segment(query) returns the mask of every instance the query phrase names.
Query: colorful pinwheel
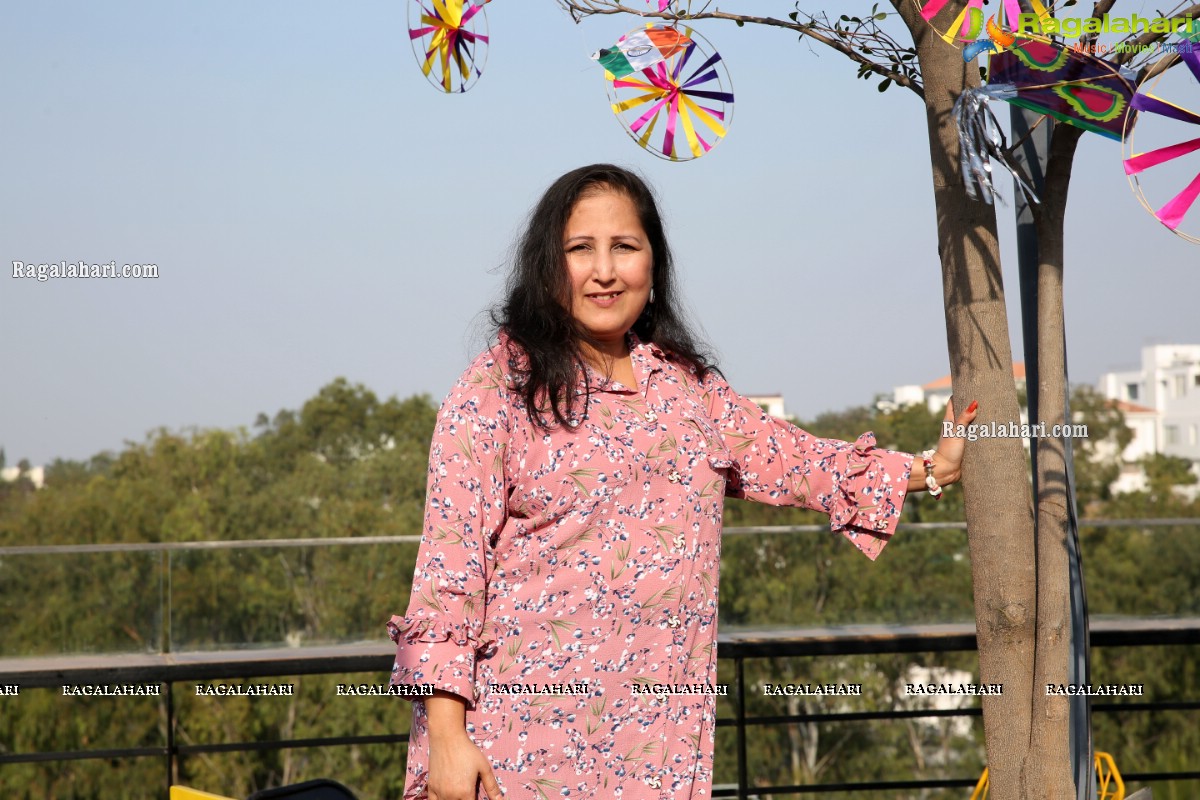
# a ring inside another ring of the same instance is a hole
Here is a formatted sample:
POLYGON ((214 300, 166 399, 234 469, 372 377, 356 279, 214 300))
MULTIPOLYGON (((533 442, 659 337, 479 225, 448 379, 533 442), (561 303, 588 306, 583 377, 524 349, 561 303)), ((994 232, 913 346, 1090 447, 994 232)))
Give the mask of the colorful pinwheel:
POLYGON ((464 92, 471 87, 480 76, 486 61, 488 42, 485 13, 482 6, 489 0, 409 0, 409 34, 415 55, 423 73, 435 87, 447 93, 464 92))
MULTIPOLYGON (((1200 244, 1200 234, 1184 232, 1181 227, 1185 217, 1200 195, 1200 156, 1188 156, 1200 150, 1200 135, 1140 153, 1134 149, 1134 126, 1136 121, 1137 133, 1152 137, 1155 143, 1173 140, 1184 132, 1178 123, 1197 126, 1188 130, 1190 134, 1200 133, 1200 115, 1151 93, 1160 77, 1149 86, 1143 84, 1132 99, 1132 107, 1137 113, 1136 120, 1131 117, 1128 124, 1124 169, 1139 200, 1163 225, 1188 241, 1200 244), (1147 196, 1141 177, 1149 170, 1172 161, 1177 162, 1170 168, 1158 171, 1155 175, 1173 183, 1172 188, 1164 191, 1164 195, 1178 187, 1181 177, 1196 169, 1196 174, 1184 188, 1156 209, 1147 196), (1152 127, 1146 124, 1152 119, 1156 121, 1152 127), (1156 129, 1144 131, 1148 126, 1156 129), (1142 115, 1154 115, 1144 119, 1142 115)), ((1191 72, 1193 86, 1200 84, 1200 25, 1193 24, 1195 30, 1173 47, 1191 72)))
POLYGON ((734 98, 731 82, 721 57, 706 40, 689 28, 648 25, 621 38, 614 47, 599 51, 593 57, 605 67, 612 109, 627 132, 644 148, 658 157, 676 161, 698 158, 708 152, 726 133, 732 117, 734 98), (654 141, 655 129, 661 130, 661 139, 654 141))

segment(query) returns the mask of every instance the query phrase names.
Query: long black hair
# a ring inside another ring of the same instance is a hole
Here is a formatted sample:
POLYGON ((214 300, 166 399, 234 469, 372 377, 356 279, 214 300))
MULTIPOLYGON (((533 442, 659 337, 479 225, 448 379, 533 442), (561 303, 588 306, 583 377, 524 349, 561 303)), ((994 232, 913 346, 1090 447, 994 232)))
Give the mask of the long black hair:
MULTIPOLYGON (((656 344, 671 358, 695 369, 701 376, 716 367, 710 355, 691 332, 680 309, 672 258, 652 190, 639 176, 625 169, 609 164, 597 164, 572 170, 555 181, 536 204, 518 241, 507 282, 505 299, 492 310, 492 321, 519 350, 510 360, 532 423, 547 430, 555 423, 570 427, 576 399, 575 389, 586 375, 581 345, 592 343, 591 338, 570 312, 570 290, 562 237, 571 214, 580 198, 595 192, 607 190, 624 194, 633 202, 652 250, 652 298, 631 329, 641 341, 656 344)), ((585 387, 584 409, 591 387, 585 387)))

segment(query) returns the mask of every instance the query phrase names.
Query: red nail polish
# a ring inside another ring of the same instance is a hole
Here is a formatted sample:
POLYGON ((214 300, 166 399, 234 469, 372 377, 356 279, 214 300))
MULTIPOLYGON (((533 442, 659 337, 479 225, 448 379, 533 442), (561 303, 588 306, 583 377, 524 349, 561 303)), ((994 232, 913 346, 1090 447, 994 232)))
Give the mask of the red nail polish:
POLYGON ((969 413, 973 412, 977 409, 978 405, 978 401, 972 401, 966 410, 968 414, 969 413))

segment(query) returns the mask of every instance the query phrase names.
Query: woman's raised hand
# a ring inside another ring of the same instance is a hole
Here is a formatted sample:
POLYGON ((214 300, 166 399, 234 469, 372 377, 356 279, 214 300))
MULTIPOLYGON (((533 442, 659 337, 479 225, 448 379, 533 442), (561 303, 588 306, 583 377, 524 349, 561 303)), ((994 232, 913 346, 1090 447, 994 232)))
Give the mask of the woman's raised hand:
POLYGON ((966 438, 955 435, 957 426, 970 424, 977 416, 978 403, 973 401, 962 414, 955 417, 953 409, 953 401, 949 400, 947 406, 946 413, 943 422, 942 434, 934 455, 934 468, 935 478, 940 485, 946 485, 958 482, 961 477, 961 470, 966 438))

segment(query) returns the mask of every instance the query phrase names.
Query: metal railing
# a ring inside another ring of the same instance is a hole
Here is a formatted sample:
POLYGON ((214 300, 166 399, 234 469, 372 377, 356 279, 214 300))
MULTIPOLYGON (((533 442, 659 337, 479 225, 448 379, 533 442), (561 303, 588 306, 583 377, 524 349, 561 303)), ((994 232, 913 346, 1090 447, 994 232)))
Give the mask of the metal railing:
MULTIPOLYGON (((0 754, 0 765, 98 759, 163 758, 165 786, 185 775, 187 757, 205 754, 408 742, 407 733, 327 737, 258 742, 185 743, 177 739, 176 695, 181 685, 194 682, 328 674, 385 676, 391 668, 392 646, 384 643, 346 643, 321 647, 59 656, 0 659, 0 685, 17 685, 24 689, 50 689, 72 684, 157 684, 163 687, 161 703, 166 717, 165 740, 161 746, 0 754)), ((936 625, 853 625, 729 632, 719 635, 718 659, 732 669, 734 680, 729 692, 734 713, 717 718, 718 729, 734 729, 737 784, 714 786, 713 797, 741 797, 974 787, 979 776, 943 779, 765 786, 751 785, 747 745, 749 729, 766 726, 980 716, 980 708, 889 709, 808 714, 749 715, 746 665, 756 659, 971 651, 977 649, 973 623, 951 623, 936 625)), ((160 553, 279 548, 415 544, 420 536, 315 539, 16 547, 0 547, 0 557, 97 553, 160 553)), ((1093 648, 1200 644, 1200 618, 1094 620, 1090 629, 1093 648)), ((1200 727, 1200 702, 1192 699, 1131 703, 1092 703, 1096 714, 1191 713, 1200 727)), ((1087 521, 1089 527, 1152 527, 1200 524, 1200 519, 1087 521)), ((1124 774, 1127 781, 1150 782, 1200 780, 1200 770, 1124 774)), ((828 531, 824 525, 730 529, 724 535, 739 536, 828 531)), ((962 522, 901 526, 909 530, 964 529, 962 522)))
MULTIPOLYGON (((393 648, 373 643, 315 648, 127 656, 80 656, 63 659, 0 659, 0 684, 17 684, 24 690, 76 684, 160 684, 167 718, 166 741, 162 746, 0 754, 0 764, 153 757, 164 759, 164 787, 181 778, 181 759, 202 754, 408 742, 407 734, 326 737, 273 741, 185 744, 177 740, 174 696, 178 686, 203 681, 329 674, 389 674, 393 648)), ((748 729, 756 726, 981 716, 980 708, 942 709, 913 709, 751 716, 746 713, 747 698, 746 661, 762 658, 896 653, 923 653, 973 650, 976 642, 972 625, 936 625, 928 626, 856 626, 721 634, 717 658, 732 662, 735 679, 730 691, 735 715, 717 718, 717 727, 736 729, 737 785, 714 788, 713 797, 735 797, 972 787, 979 776, 947 779, 873 781, 792 786, 754 786, 750 784, 746 743, 748 729)), ((1168 620, 1098 621, 1092 627, 1093 647, 1193 644, 1200 641, 1200 618, 1168 620)), ((1094 703, 1094 713, 1200 712, 1200 701, 1157 701, 1140 703, 1094 703)), ((1153 782, 1200 779, 1200 770, 1125 774, 1127 781, 1153 782)))

